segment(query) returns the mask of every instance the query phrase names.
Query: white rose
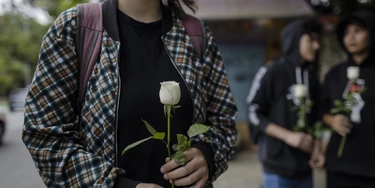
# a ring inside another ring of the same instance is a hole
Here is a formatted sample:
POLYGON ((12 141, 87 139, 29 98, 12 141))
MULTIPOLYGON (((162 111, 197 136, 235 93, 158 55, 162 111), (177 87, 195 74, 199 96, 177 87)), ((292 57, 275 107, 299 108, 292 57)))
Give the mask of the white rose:
POLYGON ((306 97, 307 90, 306 86, 302 84, 297 84, 299 85, 295 85, 294 92, 294 96, 298 98, 301 98, 306 97))
POLYGON ((349 67, 347 69, 347 78, 352 81, 354 81, 358 79, 359 75, 359 71, 360 71, 359 67, 353 66, 349 67))
POLYGON ((169 81, 160 83, 161 85, 159 95, 161 103, 165 105, 175 105, 179 103, 181 97, 181 93, 179 83, 178 83, 174 81, 169 81))

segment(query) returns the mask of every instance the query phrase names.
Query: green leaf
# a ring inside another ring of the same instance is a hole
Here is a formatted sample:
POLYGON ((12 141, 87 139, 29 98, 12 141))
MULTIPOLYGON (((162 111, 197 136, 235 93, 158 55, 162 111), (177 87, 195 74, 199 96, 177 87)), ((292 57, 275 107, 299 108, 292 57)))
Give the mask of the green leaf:
POLYGON ((164 114, 167 119, 167 109, 165 104, 163 108, 164 110, 164 114))
POLYGON ((314 104, 314 102, 312 101, 307 104, 307 109, 311 109, 311 108, 314 104))
POLYGON ((183 152, 179 151, 181 152, 177 152, 176 155, 175 153, 173 158, 177 164, 182 166, 183 165, 185 164, 186 160, 186 158, 183 152))
POLYGON ((191 125, 187 133, 189 137, 190 138, 191 138, 200 134, 202 134, 206 132, 210 129, 210 127, 205 125, 199 124, 194 124, 192 125, 191 125))
POLYGON ((150 133, 153 135, 155 135, 157 133, 155 129, 146 121, 142 119, 141 119, 150 133))
POLYGON ((132 148, 133 148, 146 141, 152 139, 152 137, 148 137, 148 138, 143 139, 133 143, 129 145, 122 151, 122 155, 124 155, 126 151, 127 151, 132 148))
POLYGON ((191 146, 191 140, 188 140, 188 141, 185 146, 185 151, 189 149, 191 146))
POLYGON ((304 128, 305 126, 305 122, 304 118, 299 118, 297 121, 297 126, 301 128, 304 128))
POLYGON ((344 106, 343 102, 340 100, 335 100, 334 102, 335 106, 340 107, 344 106))
POLYGON ((185 145, 188 139, 189 138, 182 134, 177 134, 177 140, 179 145, 185 145))
POLYGON ((321 137, 322 139, 322 134, 323 136, 322 131, 315 131, 314 134, 315 137, 320 139, 321 137))
POLYGON ((343 112, 344 110, 347 114, 351 113, 351 109, 347 108, 343 108, 343 112))
POLYGON ((323 126, 322 122, 320 121, 316 122, 314 125, 314 129, 319 130, 321 130, 323 126))
POLYGON ((338 108, 333 108, 335 109, 331 109, 330 112, 332 114, 336 114, 342 112, 342 110, 338 108))
POLYGON ((164 105, 164 111, 167 118, 167 114, 168 115, 171 117, 172 117, 171 112, 172 106, 170 105, 164 105))
POLYGON ((366 85, 365 87, 363 87, 357 92, 360 94, 361 94, 367 90, 367 89, 366 85))
POLYGON ((181 149, 180 145, 176 144, 174 144, 173 146, 172 144, 172 149, 177 152, 177 151, 181 151, 181 149))
POLYGON ((165 138, 165 133, 163 132, 158 132, 153 136, 152 137, 153 139, 162 140, 165 138))
POLYGON ((294 132, 298 132, 302 129, 298 126, 294 126, 293 130, 294 132))
POLYGON ((347 97, 347 101, 353 101, 354 99, 354 95, 353 97, 352 93, 348 93, 347 97))

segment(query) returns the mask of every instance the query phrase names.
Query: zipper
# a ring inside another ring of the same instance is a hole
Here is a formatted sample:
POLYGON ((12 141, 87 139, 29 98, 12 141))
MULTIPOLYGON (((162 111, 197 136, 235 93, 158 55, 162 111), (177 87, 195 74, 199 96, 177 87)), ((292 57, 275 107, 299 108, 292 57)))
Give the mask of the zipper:
POLYGON ((168 55, 168 56, 170 59, 175 68, 184 82, 184 83, 186 86, 189 92, 190 97, 192 101, 193 113, 192 124, 194 123, 195 113, 194 103, 194 99, 193 99, 191 91, 184 77, 174 61, 167 47, 163 38, 162 36, 161 39, 163 43, 163 45, 168 55))
POLYGON ((117 59, 116 57, 118 76, 118 92, 116 108, 116 115, 115 132, 115 164, 117 168, 118 166, 118 146, 117 148, 118 142, 118 138, 117 134, 118 130, 118 115, 120 98, 121 90, 121 80, 119 64, 120 54, 118 51, 117 59))

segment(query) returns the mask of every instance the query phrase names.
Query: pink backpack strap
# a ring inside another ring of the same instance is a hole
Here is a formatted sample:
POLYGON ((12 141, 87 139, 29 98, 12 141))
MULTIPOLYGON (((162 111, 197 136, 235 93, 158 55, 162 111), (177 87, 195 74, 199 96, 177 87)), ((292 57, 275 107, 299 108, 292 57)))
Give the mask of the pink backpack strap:
POLYGON ((102 3, 88 3, 86 4, 79 4, 77 7, 78 14, 77 19, 76 47, 79 59, 79 82, 77 106, 79 110, 80 108, 87 88, 87 84, 101 50, 101 46, 103 29, 102 3))
POLYGON ((190 38, 194 47, 195 51, 197 54, 198 58, 202 61, 204 53, 206 49, 206 34, 204 25, 202 21, 197 18, 187 14, 186 14, 181 17, 181 19, 185 27, 186 31, 190 38))

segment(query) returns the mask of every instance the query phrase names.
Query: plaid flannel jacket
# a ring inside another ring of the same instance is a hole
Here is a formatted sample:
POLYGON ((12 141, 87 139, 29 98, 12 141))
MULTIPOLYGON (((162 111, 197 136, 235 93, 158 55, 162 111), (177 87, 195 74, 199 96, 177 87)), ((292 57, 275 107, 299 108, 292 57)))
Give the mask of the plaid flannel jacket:
MULTIPOLYGON (((22 138, 34 161, 41 178, 48 187, 112 187, 118 175, 126 173, 121 169, 116 167, 116 141, 117 117, 119 93, 119 70, 118 66, 120 42, 113 40, 104 30, 102 42, 102 51, 89 81, 81 111, 74 110, 77 98, 78 60, 75 48, 75 38, 77 9, 73 7, 60 15, 50 28, 43 40, 37 68, 26 100, 23 131, 22 138)), ((226 170, 229 157, 234 151, 236 137, 235 120, 237 110, 228 83, 222 60, 211 31, 206 26, 207 48, 201 63, 198 58, 182 23, 177 15, 173 15, 174 26, 162 39, 171 58, 176 67, 183 77, 191 93, 194 106, 194 122, 212 126, 209 131, 196 137, 193 141, 209 143, 214 153, 215 172, 211 181, 213 181, 226 170)))

